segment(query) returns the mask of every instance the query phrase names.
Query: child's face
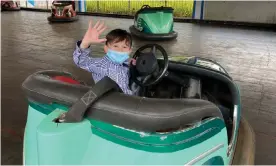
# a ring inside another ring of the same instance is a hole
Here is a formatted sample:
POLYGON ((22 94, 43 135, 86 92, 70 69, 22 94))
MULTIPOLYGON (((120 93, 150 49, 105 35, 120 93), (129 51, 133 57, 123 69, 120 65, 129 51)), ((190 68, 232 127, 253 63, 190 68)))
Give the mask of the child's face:
POLYGON ((130 53, 131 52, 131 48, 125 40, 124 41, 109 43, 106 45, 105 46, 104 50, 107 54, 108 49, 109 49, 119 52, 126 52, 130 53))

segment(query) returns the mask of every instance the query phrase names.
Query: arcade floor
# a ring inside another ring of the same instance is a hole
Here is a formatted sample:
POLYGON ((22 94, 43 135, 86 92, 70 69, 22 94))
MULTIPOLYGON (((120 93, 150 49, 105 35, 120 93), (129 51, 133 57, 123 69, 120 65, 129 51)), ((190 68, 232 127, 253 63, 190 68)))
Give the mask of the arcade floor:
MULTIPOLYGON (((88 25, 88 20, 92 18, 96 20, 100 19, 105 20, 109 30, 116 28, 122 28, 127 29, 134 21, 130 19, 122 19, 103 17, 80 16, 80 20, 72 23, 56 24, 49 24, 46 19, 49 13, 25 11, 17 12, 2 12, 1 33, 1 108, 2 116, 1 120, 2 150, 2 165, 11 164, 16 165, 22 164, 22 142, 27 113, 27 103, 21 89, 21 84, 26 77, 38 70, 51 69, 67 71, 72 73, 90 84, 93 83, 90 74, 78 68, 73 64, 72 57, 76 41, 82 38, 88 25)), ((217 61, 225 67, 240 86, 242 98, 242 113, 253 127, 256 135, 256 151, 255 164, 276 164, 276 160, 275 156, 276 150, 276 33, 274 32, 222 27, 203 26, 187 23, 175 23, 175 29, 179 34, 177 41, 163 42, 159 42, 167 51, 169 55, 179 56, 184 55, 196 56, 209 58, 217 61)), ((103 55, 103 45, 98 44, 92 47, 95 56, 103 55)), ((150 42, 134 39, 134 50, 143 45, 150 42)))

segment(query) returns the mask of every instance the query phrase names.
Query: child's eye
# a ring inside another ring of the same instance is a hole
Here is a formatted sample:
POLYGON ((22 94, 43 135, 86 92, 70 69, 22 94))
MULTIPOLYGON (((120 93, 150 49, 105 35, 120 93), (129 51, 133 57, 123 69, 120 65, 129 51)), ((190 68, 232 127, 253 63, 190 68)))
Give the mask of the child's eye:
POLYGON ((119 47, 116 45, 114 45, 114 47, 119 47))

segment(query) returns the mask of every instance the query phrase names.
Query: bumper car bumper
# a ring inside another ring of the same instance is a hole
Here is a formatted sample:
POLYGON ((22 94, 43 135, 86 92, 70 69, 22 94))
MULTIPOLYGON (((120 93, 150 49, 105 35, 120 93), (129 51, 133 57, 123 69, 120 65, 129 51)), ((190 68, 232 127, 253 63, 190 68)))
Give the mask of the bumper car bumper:
POLYGON ((2 6, 1 11, 19 11, 20 9, 20 7, 13 7, 7 8, 3 7, 2 6))
POLYGON ((136 29, 134 25, 132 25, 129 29, 131 33, 132 34, 137 37, 140 38, 150 40, 169 40, 177 38, 178 34, 178 33, 174 31, 170 33, 164 34, 150 34, 142 32, 136 29))
POLYGON ((245 118, 241 117, 241 121, 239 130, 237 142, 232 163, 232 165, 254 165, 255 155, 255 135, 253 130, 249 123, 247 122, 245 118))
POLYGON ((70 17, 56 17, 50 16, 47 18, 49 22, 70 22, 78 20, 78 16, 70 17))

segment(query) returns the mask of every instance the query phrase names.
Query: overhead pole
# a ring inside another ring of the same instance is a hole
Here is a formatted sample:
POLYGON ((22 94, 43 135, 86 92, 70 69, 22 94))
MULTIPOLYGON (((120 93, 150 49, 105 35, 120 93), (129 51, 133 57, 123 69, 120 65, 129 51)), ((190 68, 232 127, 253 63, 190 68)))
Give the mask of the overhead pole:
POLYGON ((74 2, 78 2, 78 5, 75 6, 78 6, 78 11, 81 12, 86 12, 86 0, 77 0, 74 2))
POLYGON ((194 0, 193 7, 192 19, 203 20, 204 18, 204 0, 199 0, 201 1, 194 0))

